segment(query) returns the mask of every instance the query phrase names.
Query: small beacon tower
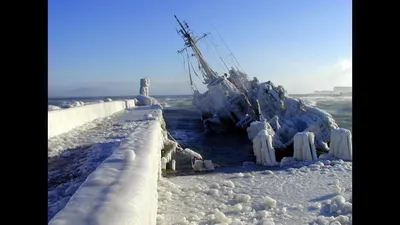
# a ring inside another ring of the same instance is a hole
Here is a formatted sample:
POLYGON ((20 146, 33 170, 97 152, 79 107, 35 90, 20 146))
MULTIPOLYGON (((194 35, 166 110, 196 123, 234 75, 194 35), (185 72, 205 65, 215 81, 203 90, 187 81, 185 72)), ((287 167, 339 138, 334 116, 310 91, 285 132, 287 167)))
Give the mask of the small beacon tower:
POLYGON ((150 80, 146 78, 142 78, 141 80, 140 78, 140 89, 139 94, 145 96, 149 96, 149 92, 150 80))

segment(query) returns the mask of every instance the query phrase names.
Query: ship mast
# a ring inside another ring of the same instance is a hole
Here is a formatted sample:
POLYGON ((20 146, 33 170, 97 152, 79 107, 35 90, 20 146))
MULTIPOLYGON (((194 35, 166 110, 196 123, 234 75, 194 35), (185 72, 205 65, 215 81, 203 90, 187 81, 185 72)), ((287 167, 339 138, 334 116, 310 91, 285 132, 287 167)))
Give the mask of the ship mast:
POLYGON ((181 28, 178 32, 182 34, 183 39, 185 40, 185 47, 177 53, 181 53, 185 50, 190 47, 193 51, 196 58, 202 70, 203 75, 205 79, 204 78, 204 83, 207 84, 211 83, 213 81, 218 78, 218 76, 216 72, 212 70, 208 63, 205 60, 201 52, 197 46, 196 47, 196 42, 201 39, 208 35, 206 34, 205 34, 195 40, 190 34, 189 26, 188 26, 186 22, 185 23, 185 27, 178 19, 175 14, 174 16, 181 28))

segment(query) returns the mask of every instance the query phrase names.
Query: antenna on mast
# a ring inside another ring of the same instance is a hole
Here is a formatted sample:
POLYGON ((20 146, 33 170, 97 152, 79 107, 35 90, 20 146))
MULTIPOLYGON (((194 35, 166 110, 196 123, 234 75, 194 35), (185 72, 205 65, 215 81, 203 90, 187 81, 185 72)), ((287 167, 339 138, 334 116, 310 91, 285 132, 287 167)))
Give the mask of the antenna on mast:
POLYGON ((180 32, 185 42, 185 47, 177 52, 181 54, 185 50, 188 48, 192 48, 193 54, 197 60, 199 64, 199 67, 201 67, 201 71, 204 77, 205 78, 203 83, 206 84, 210 83, 216 79, 218 78, 218 77, 217 73, 213 71, 209 65, 205 60, 200 50, 196 45, 196 42, 201 39, 208 35, 209 34, 205 34, 198 38, 193 38, 190 31, 188 24, 184 21, 184 26, 181 22, 177 17, 175 14, 174 16, 178 23, 181 28, 178 32, 180 32))

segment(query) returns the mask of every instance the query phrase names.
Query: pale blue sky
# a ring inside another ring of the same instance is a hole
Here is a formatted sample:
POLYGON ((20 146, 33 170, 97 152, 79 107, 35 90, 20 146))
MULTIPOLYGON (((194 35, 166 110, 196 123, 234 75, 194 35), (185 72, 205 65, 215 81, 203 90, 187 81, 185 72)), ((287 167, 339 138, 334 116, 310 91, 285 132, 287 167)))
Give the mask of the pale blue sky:
MULTIPOLYGON (((182 66, 182 56, 176 52, 183 47, 183 41, 174 29, 178 27, 173 14, 186 21, 195 33, 200 34, 210 32, 219 45, 218 49, 231 65, 227 51, 217 33, 219 33, 235 55, 245 72, 251 77, 256 76, 263 82, 270 80, 274 83, 282 85, 291 93, 307 93, 315 90, 330 89, 334 86, 351 86, 352 74, 351 68, 352 48, 352 2, 348 0, 203 0, 117 0, 50 0, 48 8, 48 65, 49 95, 138 95, 140 77, 147 77, 151 79, 150 93, 155 95, 162 94, 191 94, 187 75, 182 66)), ((210 44, 210 38, 200 42, 200 46, 211 65, 219 73, 225 72, 210 44)))

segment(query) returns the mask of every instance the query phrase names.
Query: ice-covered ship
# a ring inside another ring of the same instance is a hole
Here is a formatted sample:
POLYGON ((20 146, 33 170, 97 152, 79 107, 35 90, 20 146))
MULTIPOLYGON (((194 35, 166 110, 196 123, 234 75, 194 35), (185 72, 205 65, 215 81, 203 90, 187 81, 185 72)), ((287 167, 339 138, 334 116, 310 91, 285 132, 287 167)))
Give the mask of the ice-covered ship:
MULTIPOLYGON (((299 99, 289 97, 285 89, 281 85, 276 86, 270 81, 261 83, 255 76, 251 81, 245 72, 236 68, 231 67, 226 74, 220 75, 210 67, 196 43, 209 34, 205 34, 199 37, 194 37, 192 32, 186 22, 182 22, 175 16, 180 27, 177 31, 185 41, 185 47, 177 52, 183 55, 186 53, 188 65, 187 65, 190 81, 193 91, 193 103, 201 112, 205 130, 209 132, 227 132, 235 130, 246 130, 250 139, 253 139, 259 130, 266 129, 273 137, 273 146, 276 148, 285 148, 289 146, 293 143, 295 134, 299 132, 310 132, 314 133, 315 139, 315 147, 320 150, 328 151, 328 144, 331 130, 339 128, 330 114, 315 107, 309 105, 299 99), (194 57, 198 64, 198 69, 201 73, 203 84, 205 84, 208 90, 201 94, 192 81, 192 72, 200 78, 191 62, 190 57, 194 57)), ((221 56, 224 65, 226 65, 221 56)))

